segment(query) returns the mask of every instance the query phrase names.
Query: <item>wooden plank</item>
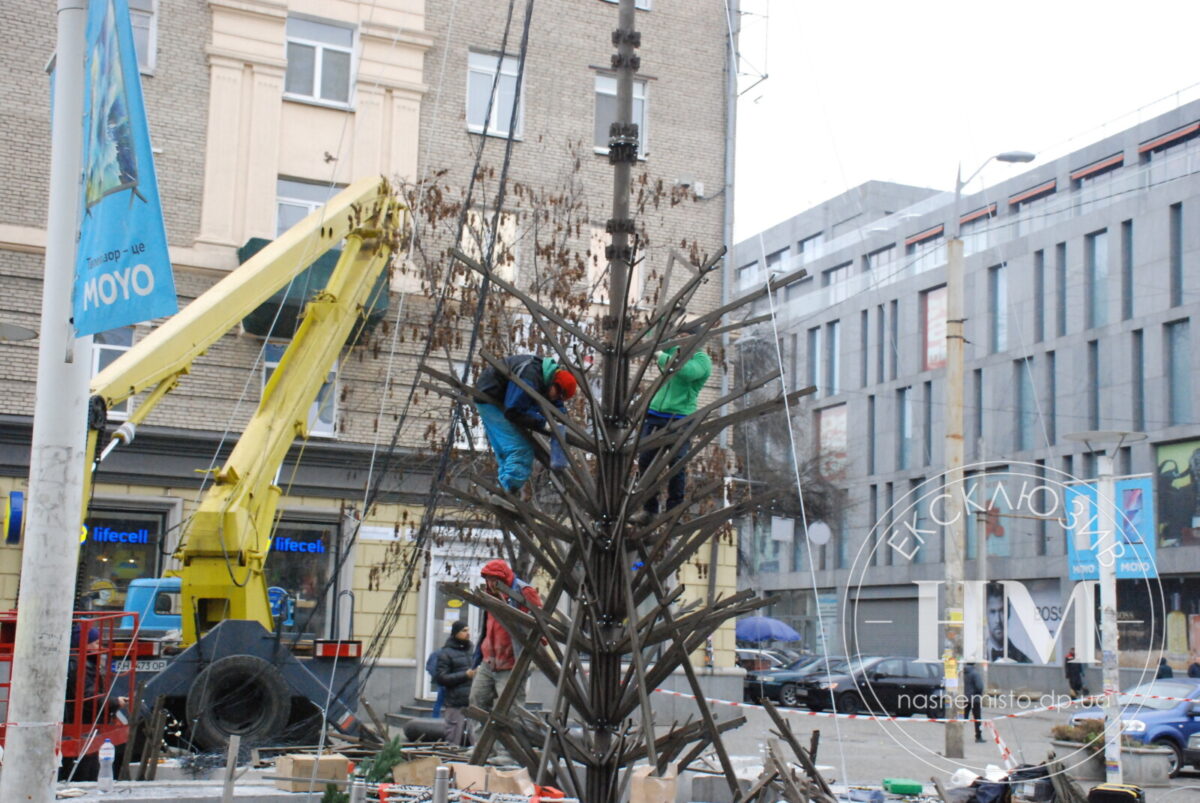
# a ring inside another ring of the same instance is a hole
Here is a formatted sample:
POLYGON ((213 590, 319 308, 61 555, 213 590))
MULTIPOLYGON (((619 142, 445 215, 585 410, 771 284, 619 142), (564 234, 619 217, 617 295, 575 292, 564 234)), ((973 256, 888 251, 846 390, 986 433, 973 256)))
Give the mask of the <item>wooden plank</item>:
POLYGON ((836 801, 833 791, 808 754, 796 739, 789 725, 781 716, 776 708, 769 699, 763 699, 762 704, 774 723, 780 735, 789 745, 801 765, 811 780, 816 784, 821 795, 821 800, 836 801))

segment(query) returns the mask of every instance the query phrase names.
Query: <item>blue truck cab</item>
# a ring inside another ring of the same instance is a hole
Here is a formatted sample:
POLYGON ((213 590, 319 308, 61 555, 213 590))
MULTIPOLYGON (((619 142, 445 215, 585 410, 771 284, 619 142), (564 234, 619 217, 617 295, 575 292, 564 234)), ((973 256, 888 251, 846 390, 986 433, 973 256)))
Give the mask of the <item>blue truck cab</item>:
MULTIPOLYGON (((132 580, 126 592, 124 611, 136 615, 141 624, 139 631, 139 638, 160 637, 172 631, 178 631, 181 627, 180 600, 181 592, 181 579, 177 577, 143 578, 132 580)), ((135 617, 131 615, 123 618, 120 625, 122 629, 133 629, 135 617)))

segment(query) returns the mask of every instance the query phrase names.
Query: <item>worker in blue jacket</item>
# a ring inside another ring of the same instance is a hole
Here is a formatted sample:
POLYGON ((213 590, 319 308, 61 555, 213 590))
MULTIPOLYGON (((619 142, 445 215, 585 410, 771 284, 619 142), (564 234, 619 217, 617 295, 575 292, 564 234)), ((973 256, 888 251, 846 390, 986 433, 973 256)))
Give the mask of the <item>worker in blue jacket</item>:
MULTIPOLYGON (((489 401, 476 400, 476 406, 498 466, 498 482, 507 492, 516 493, 527 482, 531 474, 534 453, 532 444, 523 430, 547 431, 547 422, 535 399, 507 376, 490 367, 480 375, 474 388, 489 401)), ((555 360, 526 354, 510 356, 503 361, 509 373, 517 377, 531 389, 565 413, 565 402, 576 393, 577 379, 567 370, 559 367, 555 360)))

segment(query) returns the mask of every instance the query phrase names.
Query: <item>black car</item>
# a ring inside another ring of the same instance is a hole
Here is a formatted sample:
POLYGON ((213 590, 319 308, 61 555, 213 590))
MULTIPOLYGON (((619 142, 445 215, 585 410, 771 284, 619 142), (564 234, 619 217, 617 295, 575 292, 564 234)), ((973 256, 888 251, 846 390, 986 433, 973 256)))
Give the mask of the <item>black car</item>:
POLYGON ((941 716, 943 711, 943 677, 941 664, 936 662, 920 662, 915 659, 895 656, 879 657, 857 656, 840 670, 811 676, 803 682, 806 701, 810 709, 818 711, 835 708, 838 713, 859 713, 869 711, 882 711, 890 715, 901 716, 923 713, 932 718, 941 716))
POLYGON ((764 697, 778 702, 786 706, 796 706, 803 702, 804 697, 802 683, 812 675, 838 671, 845 666, 846 660, 843 656, 832 656, 828 658, 810 655, 802 657, 786 667, 759 671, 749 672, 744 681, 745 700, 755 702, 764 697))

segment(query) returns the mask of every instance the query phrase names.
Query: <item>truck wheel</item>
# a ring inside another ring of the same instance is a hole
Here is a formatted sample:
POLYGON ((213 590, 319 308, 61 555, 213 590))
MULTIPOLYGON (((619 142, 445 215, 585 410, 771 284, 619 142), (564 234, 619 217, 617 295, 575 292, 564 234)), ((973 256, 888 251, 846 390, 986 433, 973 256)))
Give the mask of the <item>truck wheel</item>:
POLYGON ((218 750, 226 747, 231 734, 239 734, 245 744, 251 745, 278 741, 287 725, 291 706, 291 692, 280 671, 268 661, 251 655, 231 655, 216 660, 198 674, 188 693, 186 707, 192 742, 205 750, 218 750))

